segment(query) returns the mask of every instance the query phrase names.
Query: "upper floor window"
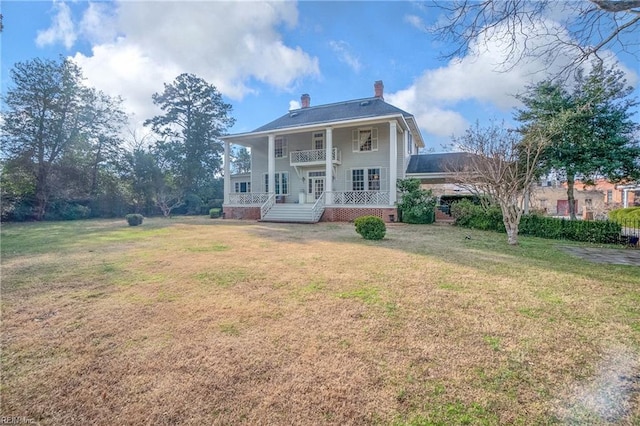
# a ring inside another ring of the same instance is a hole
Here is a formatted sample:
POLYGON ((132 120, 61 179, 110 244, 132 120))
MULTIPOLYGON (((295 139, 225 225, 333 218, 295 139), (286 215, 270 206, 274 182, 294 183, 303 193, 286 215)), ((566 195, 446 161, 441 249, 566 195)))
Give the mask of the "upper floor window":
POLYGON ((324 132, 314 132, 312 138, 312 149, 316 150, 320 150, 325 149, 325 136, 324 132))
POLYGON ((606 201, 607 203, 611 203, 613 200, 613 191, 611 190, 607 190, 606 197, 606 201))
POLYGON ((283 158, 287 157, 287 140, 284 138, 276 138, 274 144, 275 158, 283 158))
POLYGON ((353 145, 353 152, 365 152, 378 151, 378 135, 377 128, 364 128, 362 129, 358 129, 353 131, 352 141, 353 145))

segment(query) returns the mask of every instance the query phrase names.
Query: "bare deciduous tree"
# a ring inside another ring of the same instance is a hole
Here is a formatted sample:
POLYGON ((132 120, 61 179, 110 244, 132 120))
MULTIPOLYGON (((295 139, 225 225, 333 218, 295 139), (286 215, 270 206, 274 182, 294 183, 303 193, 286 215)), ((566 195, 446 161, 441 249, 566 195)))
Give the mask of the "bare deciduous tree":
POLYGON ((469 153, 462 162, 443 166, 454 175, 455 183, 473 193, 486 196, 500 206, 510 246, 518 244, 518 228, 524 209, 524 203, 531 185, 537 177, 539 162, 548 140, 544 132, 530 133, 523 138, 521 134, 505 128, 503 124, 493 122, 486 127, 481 127, 478 123, 473 127, 469 128, 463 136, 454 138, 454 144, 458 150, 469 153))
POLYGON ((503 70, 508 70, 516 64, 530 58, 543 59, 548 66, 560 58, 566 64, 559 75, 579 68, 581 64, 594 59, 602 60, 606 51, 626 52, 639 57, 640 41, 637 35, 640 27, 640 0, 592 0, 570 1, 540 0, 536 1, 518 0, 456 0, 434 2, 437 8, 446 14, 431 30, 443 40, 453 43, 454 48, 443 56, 449 59, 473 54, 481 54, 477 47, 491 40, 499 42, 504 50, 503 70))

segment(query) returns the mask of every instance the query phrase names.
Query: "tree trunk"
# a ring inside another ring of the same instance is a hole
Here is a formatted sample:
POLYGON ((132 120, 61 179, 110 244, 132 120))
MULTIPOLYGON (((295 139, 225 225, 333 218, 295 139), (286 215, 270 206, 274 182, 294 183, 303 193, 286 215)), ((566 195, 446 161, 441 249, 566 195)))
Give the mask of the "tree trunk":
POLYGON ((46 166, 41 163, 38 168, 36 179, 35 196, 36 194, 36 202, 35 219, 39 221, 43 220, 46 212, 48 200, 47 177, 48 172, 46 166))
POLYGON ((571 220, 576 220, 575 201, 574 192, 575 176, 573 173, 567 173, 567 185, 568 207, 569 214, 571 220))
POLYGON ((513 206, 506 204, 508 205, 501 205, 502 214, 503 218, 503 222, 507 233, 509 245, 518 245, 518 231, 520 219, 519 208, 518 206, 513 206))
POLYGON ((508 242, 509 245, 518 245, 518 229, 517 224, 516 226, 511 228, 507 228, 508 242))

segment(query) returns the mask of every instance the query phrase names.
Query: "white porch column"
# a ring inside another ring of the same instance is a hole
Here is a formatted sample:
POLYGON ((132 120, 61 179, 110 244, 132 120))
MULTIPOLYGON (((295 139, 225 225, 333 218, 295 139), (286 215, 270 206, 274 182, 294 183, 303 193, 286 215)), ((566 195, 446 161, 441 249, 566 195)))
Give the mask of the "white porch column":
POLYGON ((224 161, 223 170, 224 176, 223 175, 224 182, 223 187, 224 195, 223 193, 224 199, 224 205, 229 204, 230 198, 231 181, 230 178, 230 157, 231 143, 225 139, 224 144, 224 161))
POLYGON ((403 164, 403 168, 401 174, 402 179, 406 179, 406 170, 408 163, 410 159, 409 155, 413 155, 413 144, 409 150, 409 130, 403 130, 403 141, 402 156, 404 159, 403 164), (407 150, 406 152, 403 150, 407 150))
POLYGON ((629 189, 625 189, 627 188, 623 189, 623 208, 627 208, 628 206, 628 193, 629 189))
POLYGON ((275 193, 275 135, 271 134, 268 137, 268 192, 271 194, 275 193))
POLYGON ((397 159, 397 122, 393 120, 389 122, 389 130, 390 134, 389 141, 390 144, 389 149, 389 203, 391 206, 395 205, 397 198, 397 159))
MULTIPOLYGON (((333 149, 332 134, 332 128, 328 127, 326 130, 326 148, 325 171, 325 192, 330 194, 332 191, 333 171, 332 154, 333 149)), ((330 195, 330 197, 326 198, 327 204, 332 204, 333 199, 330 195)))

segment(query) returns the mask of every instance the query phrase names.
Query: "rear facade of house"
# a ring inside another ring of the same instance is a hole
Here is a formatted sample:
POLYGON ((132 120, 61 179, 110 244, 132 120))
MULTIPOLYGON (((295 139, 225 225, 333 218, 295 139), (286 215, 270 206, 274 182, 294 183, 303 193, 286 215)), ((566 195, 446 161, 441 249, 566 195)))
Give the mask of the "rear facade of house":
POLYGON ((384 101, 382 81, 374 83, 374 96, 319 106, 312 106, 310 96, 306 94, 301 96, 301 108, 294 110, 251 132, 224 137, 225 147, 224 199, 223 210, 226 218, 297 222, 336 221, 349 221, 366 214, 377 216, 388 222, 397 219, 397 196, 396 181, 406 177, 406 170, 410 159, 424 144, 414 116, 384 101), (230 172, 230 155, 233 145, 251 148, 251 172, 232 176, 230 172))

